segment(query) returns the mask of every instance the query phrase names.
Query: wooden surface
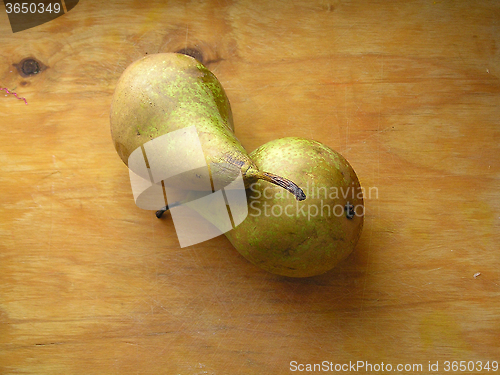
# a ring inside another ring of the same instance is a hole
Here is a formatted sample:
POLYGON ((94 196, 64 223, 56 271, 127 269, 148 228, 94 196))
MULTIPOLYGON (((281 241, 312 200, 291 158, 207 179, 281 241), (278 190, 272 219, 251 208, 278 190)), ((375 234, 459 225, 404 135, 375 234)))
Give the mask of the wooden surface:
POLYGON ((500 4, 496 1, 259 1, 209 2, 81 1, 71 12, 39 27, 13 34, 0 4, 0 86, 17 92, 29 105, 2 91, 0 95, 0 181, 0 374, 292 374, 290 361, 304 364, 328 361, 336 365, 365 360, 371 364, 423 364, 422 373, 432 373, 427 366, 439 362, 439 373, 444 373, 445 361, 500 361, 500 309, 500 4), (262 272, 242 258, 223 236, 180 250, 170 216, 162 220, 134 205, 127 170, 114 150, 109 131, 109 105, 116 81, 126 66, 147 53, 175 51, 194 47, 223 84, 232 103, 237 136, 249 151, 272 139, 285 136, 313 137, 342 153, 354 167, 364 188, 373 193, 366 197, 365 228, 356 251, 332 272, 311 279, 289 279, 262 272), (48 67, 37 75, 23 78, 13 66, 29 56, 48 67))

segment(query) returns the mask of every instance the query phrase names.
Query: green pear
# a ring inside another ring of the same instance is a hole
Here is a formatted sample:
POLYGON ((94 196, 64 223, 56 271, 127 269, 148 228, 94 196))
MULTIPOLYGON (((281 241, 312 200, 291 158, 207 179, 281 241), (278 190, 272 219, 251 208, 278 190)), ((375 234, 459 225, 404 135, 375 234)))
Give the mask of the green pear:
POLYGON ((299 203, 287 192, 281 191, 265 181, 255 182, 248 190, 248 215, 239 226, 225 234, 240 254, 254 264, 271 273, 292 277, 307 277, 322 274, 332 269, 352 252, 360 236, 363 225, 364 211, 362 190, 355 172, 345 158, 333 150, 317 141, 300 138, 290 137, 275 140, 263 145, 249 155, 259 168, 279 171, 283 176, 293 180, 305 190, 307 198, 299 203))
POLYGON ((230 184, 240 172, 246 187, 258 180, 264 180, 288 190, 299 200, 305 199, 304 193, 294 182, 263 170, 258 169, 234 134, 233 118, 229 101, 223 88, 217 79, 208 69, 195 59, 186 55, 175 53, 160 53, 146 56, 128 66, 117 83, 112 100, 110 118, 112 139, 117 152, 126 165, 133 170, 129 162, 134 152, 144 153, 147 157, 147 164, 162 165, 170 171, 184 170, 163 182, 171 188, 186 191, 208 191, 215 190, 230 184), (177 136, 169 138, 168 143, 157 141, 167 134, 177 136), (200 164, 200 146, 202 151, 203 165, 200 164), (185 166, 200 166, 187 171, 185 166), (195 136, 189 131, 195 129, 195 136))

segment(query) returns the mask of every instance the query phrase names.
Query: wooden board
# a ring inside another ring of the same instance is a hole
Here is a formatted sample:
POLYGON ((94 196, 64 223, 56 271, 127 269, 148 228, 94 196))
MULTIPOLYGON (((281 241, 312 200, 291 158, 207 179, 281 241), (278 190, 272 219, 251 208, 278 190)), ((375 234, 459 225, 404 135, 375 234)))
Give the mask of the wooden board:
MULTIPOLYGON (((376 366, 423 365, 406 372, 431 373, 446 371, 446 361, 474 361, 464 373, 480 373, 478 365, 500 361, 500 145, 500 4, 496 1, 238 1, 184 2, 83 0, 69 13, 41 26, 13 34, 2 4, 0 7, 0 86, 25 98, 28 104, 0 91, 0 183, 0 374, 284 374, 326 361, 334 366, 355 363, 376 366), (270 140, 290 135, 316 139, 339 151, 351 162, 367 192, 365 227, 356 251, 332 272, 310 279, 288 279, 263 272, 241 257, 224 236, 181 250, 170 217, 158 221, 152 212, 139 209, 133 201, 127 170, 114 150, 109 131, 109 106, 117 79, 130 63, 146 54, 177 51, 184 48, 197 49, 225 87, 232 104, 237 136, 249 151, 270 140), (47 68, 34 76, 22 77, 14 64, 33 57, 47 68)), ((375 372, 377 368, 359 367, 359 372, 375 372)))

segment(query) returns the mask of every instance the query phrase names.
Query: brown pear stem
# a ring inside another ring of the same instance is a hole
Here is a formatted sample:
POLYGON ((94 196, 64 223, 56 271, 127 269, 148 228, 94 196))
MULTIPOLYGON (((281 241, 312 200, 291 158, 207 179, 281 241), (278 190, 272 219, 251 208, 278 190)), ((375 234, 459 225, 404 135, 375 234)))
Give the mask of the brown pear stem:
POLYGON ((156 216, 159 220, 163 215, 169 208, 170 207, 166 206, 165 207, 157 211, 156 212, 156 216))
POLYGON ((285 178, 279 176, 272 173, 266 172, 262 172, 255 175, 257 178, 271 183, 281 187, 293 194, 298 201, 305 200, 306 196, 302 189, 293 182, 285 178))
POLYGON ((176 207, 174 206, 178 206, 182 203, 180 202, 175 202, 172 204, 168 205, 157 211, 156 212, 156 216, 157 218, 161 218, 163 214, 171 208, 176 207))
MULTIPOLYGON (((267 172, 259 172, 254 175, 256 179, 260 179, 266 181, 281 187, 293 194, 298 201, 306 200, 306 196, 302 189, 293 182, 283 177, 267 172)), ((164 213, 171 208, 179 205, 183 202, 175 202, 172 204, 164 207, 156 212, 156 217, 161 218, 164 213)))

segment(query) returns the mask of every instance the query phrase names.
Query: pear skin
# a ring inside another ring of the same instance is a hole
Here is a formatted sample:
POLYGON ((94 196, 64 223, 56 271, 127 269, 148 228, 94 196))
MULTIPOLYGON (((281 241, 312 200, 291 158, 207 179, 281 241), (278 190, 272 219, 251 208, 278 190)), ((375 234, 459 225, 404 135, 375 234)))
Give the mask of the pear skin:
POLYGON ((162 136, 178 131, 182 132, 193 126, 196 128, 197 138, 179 137, 180 141, 171 142, 145 154, 150 158, 169 164, 170 169, 182 169, 183 166, 200 164, 195 151, 201 146, 208 170, 208 176, 201 175, 199 170, 188 171, 165 183, 182 190, 215 190, 232 182, 236 174, 241 172, 246 187, 259 179, 268 181, 292 192, 298 200, 306 198, 303 191, 293 182, 269 172, 259 170, 235 135, 231 108, 226 93, 218 80, 208 69, 195 59, 186 55, 174 53, 160 53, 146 56, 128 66, 118 81, 112 100, 110 117, 111 133, 115 148, 124 163, 130 167, 129 158, 133 152, 158 139, 162 136))
POLYGON ((356 246, 362 230, 364 218, 363 194, 356 174, 345 158, 320 142, 301 138, 290 137, 275 140, 263 145, 249 155, 259 168, 279 171, 284 177, 296 181, 305 191, 307 198, 299 202, 294 199, 292 195, 264 181, 255 182, 248 191, 249 214, 240 225, 225 234, 240 254, 252 263, 269 272, 280 275, 292 277, 306 277, 318 275, 329 271, 350 254, 356 246))

